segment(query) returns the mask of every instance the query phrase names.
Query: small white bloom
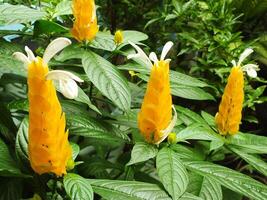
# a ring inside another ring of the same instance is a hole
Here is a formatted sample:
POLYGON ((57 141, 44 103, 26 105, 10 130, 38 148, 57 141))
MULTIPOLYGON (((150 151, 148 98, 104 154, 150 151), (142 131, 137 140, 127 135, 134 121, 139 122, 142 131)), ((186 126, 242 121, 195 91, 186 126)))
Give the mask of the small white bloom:
POLYGON ((166 56, 172 47, 173 46, 173 42, 169 41, 164 45, 161 55, 160 60, 164 60, 166 56))
MULTIPOLYGON (((131 54, 127 56, 128 59, 139 58, 149 67, 150 70, 153 65, 152 62, 157 66, 159 61, 155 52, 151 52, 148 57, 140 47, 130 41, 128 41, 129 43, 130 44, 136 49, 137 53, 135 54, 131 54)), ((161 61, 165 60, 165 61, 170 62, 170 59, 166 59, 166 61, 165 58, 168 53, 173 45, 174 44, 170 41, 166 43, 163 48, 160 59, 161 61)))
POLYGON ((173 112, 174 110, 174 114, 173 118, 167 128, 161 131, 161 132, 163 135, 161 139, 156 143, 154 144, 160 144, 164 139, 168 137, 168 136, 172 131, 176 124, 177 120, 177 114, 176 110, 174 106, 172 106, 173 112))
POLYGON ((136 49, 137 53, 135 54, 131 54, 127 56, 127 60, 128 59, 140 58, 146 65, 146 68, 147 66, 150 70, 153 65, 150 60, 141 48, 132 42, 130 41, 127 42, 130 44, 136 49))
POLYGON ((245 65, 241 68, 248 73, 246 74, 252 78, 256 78, 257 76, 257 72, 259 69, 258 65, 252 64, 249 64, 245 65))
POLYGON ((242 62, 252 53, 253 53, 253 49, 249 48, 248 48, 246 49, 245 49, 243 53, 240 55, 239 60, 237 64, 237 66, 241 66, 242 62))
MULTIPOLYGON (((80 78, 73 74, 69 72, 61 70, 54 70, 49 72, 46 76, 47 80, 51 80, 58 81, 59 83, 59 89, 62 94, 67 98, 72 99, 76 98, 78 95, 78 86, 75 81, 80 82, 84 82, 80 78)), ((44 53, 43 60, 43 61, 46 65, 56 54, 67 46, 71 44, 71 42, 69 39, 61 37, 54 40, 48 45, 44 53)), ((14 52, 13 57, 23 62, 27 65, 37 60, 32 51, 26 46, 25 49, 27 56, 19 52, 14 52)))
POLYGON ((71 99, 75 99, 78 95, 78 86, 76 82, 75 81, 79 82, 83 82, 84 81, 77 76, 69 72, 61 70, 54 70, 47 73, 49 74, 46 75, 46 79, 49 80, 59 81, 59 89, 62 94, 67 98, 71 99))
POLYGON ((252 52, 253 54, 253 49, 249 48, 247 48, 247 50, 246 48, 242 54, 241 54, 239 58, 238 63, 235 63, 237 62, 233 60, 231 63, 234 65, 232 66, 238 66, 242 68, 241 69, 246 72, 247 72, 247 75, 253 78, 256 78, 257 76, 257 72, 259 69, 258 65, 254 64, 248 64, 241 67, 243 60, 244 61, 252 52))
POLYGON ((71 41, 70 40, 66 38, 61 37, 59 38, 58 38, 52 41, 47 47, 44 53, 43 57, 43 61, 46 63, 48 63, 51 59, 52 58, 59 52, 63 49, 71 44, 71 41))

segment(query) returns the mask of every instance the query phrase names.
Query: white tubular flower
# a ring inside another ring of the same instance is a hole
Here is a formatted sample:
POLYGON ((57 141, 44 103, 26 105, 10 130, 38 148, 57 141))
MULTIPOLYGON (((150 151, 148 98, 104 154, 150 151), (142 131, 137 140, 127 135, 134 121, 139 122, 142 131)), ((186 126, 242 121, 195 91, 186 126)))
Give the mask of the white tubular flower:
POLYGON ((177 120, 177 113, 175 108, 172 104, 172 108, 174 112, 174 114, 173 118, 167 128, 161 131, 161 133, 163 134, 162 138, 155 144, 160 144, 167 136, 168 138, 168 136, 172 131, 176 124, 177 120))
POLYGON ((77 76, 69 72, 61 70, 55 70, 48 72, 48 74, 46 75, 46 79, 49 80, 59 81, 59 89, 62 94, 67 98, 71 99, 75 99, 78 95, 78 87, 75 81, 79 82, 83 82, 84 81, 77 76))
POLYGON ((132 42, 130 41, 128 41, 129 43, 130 44, 136 49, 137 53, 135 54, 131 54, 127 56, 128 59, 139 58, 144 62, 149 69, 153 66, 152 61, 157 67, 158 62, 161 61, 165 60, 165 61, 169 62, 171 60, 169 59, 165 59, 166 56, 172 47, 173 46, 173 42, 170 41, 165 44, 162 51, 161 55, 160 60, 158 59, 156 54, 154 53, 156 52, 151 52, 148 57, 141 48, 132 42))
POLYGON ((242 70, 246 72, 249 77, 256 78, 257 76, 257 72, 259 69, 258 65, 254 64, 247 64, 241 67, 242 62, 252 53, 253 53, 253 49, 249 48, 247 48, 247 50, 246 48, 242 54, 241 54, 237 63, 233 60, 232 62, 233 66, 238 66, 242 68, 242 70))
MULTIPOLYGON (((78 87, 75 81, 80 82, 84 82, 80 78, 73 74, 69 72, 61 70, 53 70, 55 71, 50 71, 46 76, 47 80, 55 80, 59 82, 59 89, 62 94, 67 98, 72 99, 76 98, 78 95, 78 87)), ((61 37, 52 41, 47 47, 45 51, 43 57, 42 61, 43 59, 44 64, 48 64, 49 61, 59 52, 63 49, 71 44, 70 40, 66 38, 61 37)), ((25 49, 26 55, 20 52, 15 52, 13 55, 14 58, 23 62, 26 66, 37 60, 32 51, 26 46, 25 49)))

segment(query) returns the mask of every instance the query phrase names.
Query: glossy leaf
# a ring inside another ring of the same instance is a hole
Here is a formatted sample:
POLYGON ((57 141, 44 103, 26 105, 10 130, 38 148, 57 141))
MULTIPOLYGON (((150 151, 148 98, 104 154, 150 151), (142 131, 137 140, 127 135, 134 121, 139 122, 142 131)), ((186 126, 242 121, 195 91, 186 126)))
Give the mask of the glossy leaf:
POLYGON ((94 199, 93 190, 91 186, 87 180, 80 176, 76 174, 68 173, 68 174, 64 176, 64 181, 63 179, 64 187, 71 200, 77 200, 75 199, 84 200, 92 200, 94 199))
POLYGON ((143 162, 155 157, 157 155, 158 151, 158 149, 153 145, 143 142, 137 142, 134 146, 131 153, 131 159, 127 164, 127 165, 131 165, 137 163, 143 162))
POLYGON ((0 5, 0 24, 6 24, 4 25, 11 24, 25 23, 37 20, 42 18, 45 16, 45 12, 38 10, 33 9, 22 5, 16 5, 6 4, 2 4, 4 5, 0 5))
POLYGON ((109 62, 103 58, 96 54, 92 52, 88 52, 83 58, 82 62, 85 71, 87 75, 90 80, 102 93, 104 95, 110 99, 113 103, 123 110, 130 110, 131 98, 130 90, 126 80, 116 68, 109 62))
POLYGON ((167 190, 174 200, 179 199, 185 191, 189 182, 188 173, 182 162, 173 150, 169 148, 165 147, 165 148, 161 149, 158 154, 156 160, 156 165, 158 174, 160 179, 166 190, 167 190))
POLYGON ((188 169, 205 177, 211 178, 211 180, 215 180, 216 181, 225 187, 226 187, 234 191, 244 195, 250 198, 258 200, 265 200, 267 197, 267 186, 253 179, 248 176, 225 167, 204 161, 186 161, 184 163, 188 169))
POLYGON ((93 179, 89 180, 89 182, 92 186, 94 190, 94 192, 98 194, 107 200, 171 200, 171 198, 158 186, 154 184, 147 183, 134 181, 108 180, 104 180, 98 179, 92 180, 93 179))

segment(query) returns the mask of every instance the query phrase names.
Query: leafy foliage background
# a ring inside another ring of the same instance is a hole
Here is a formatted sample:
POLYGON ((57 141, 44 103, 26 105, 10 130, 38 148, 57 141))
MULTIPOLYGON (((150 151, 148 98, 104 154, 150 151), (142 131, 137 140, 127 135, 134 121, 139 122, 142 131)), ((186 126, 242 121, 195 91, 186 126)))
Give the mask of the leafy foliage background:
POLYGON ((267 173, 266 155, 267 151, 266 124, 267 115, 266 92, 267 63, 266 20, 267 1, 263 0, 220 0, 216 1, 182 0, 153 0, 148 1, 136 0, 100 0, 95 2, 98 6, 97 15, 101 30, 94 41, 87 46, 75 42, 49 63, 50 69, 63 69, 73 72, 86 81, 80 86, 78 99, 69 101, 59 94, 61 104, 67 117, 67 121, 76 167, 63 178, 57 178, 49 174, 38 176, 30 169, 27 150, 28 136, 28 109, 26 77, 27 73, 22 64, 11 57, 15 51, 22 51, 26 44, 40 57, 43 53, 44 49, 51 40, 60 36, 71 37, 69 30, 72 26, 71 1, 66 0, 40 1, 0 1, 0 160, 0 200, 30 199, 37 193, 44 199, 112 199, 126 200, 176 199, 189 200, 256 199, 263 200, 267 199, 266 177, 267 173), (178 115, 178 121, 174 130, 178 139, 178 144, 162 143, 159 147, 145 143, 137 130, 137 115, 145 90, 149 72, 139 61, 128 61, 125 56, 133 51, 127 40, 143 45, 147 51, 161 52, 163 45, 170 40, 176 44, 169 55, 172 60, 170 77, 173 99, 178 115), (214 118, 231 66, 230 61, 237 58, 246 47, 252 47, 255 51, 251 61, 259 64, 261 70, 257 79, 246 78, 243 118, 240 133, 232 137, 222 137, 217 133, 214 118), (123 30, 124 40, 118 48, 113 41, 113 34, 118 29, 123 30), (130 76, 129 71, 136 71, 136 76, 130 76))

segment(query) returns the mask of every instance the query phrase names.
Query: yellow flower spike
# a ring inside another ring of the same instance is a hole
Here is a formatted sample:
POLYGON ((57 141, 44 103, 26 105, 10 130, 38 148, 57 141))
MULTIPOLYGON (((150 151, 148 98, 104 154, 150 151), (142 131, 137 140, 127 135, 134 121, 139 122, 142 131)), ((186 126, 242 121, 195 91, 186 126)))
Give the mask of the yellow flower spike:
POLYGON ((137 50, 137 54, 131 55, 128 56, 128 59, 135 58, 137 57, 143 59, 147 66, 151 70, 147 88, 141 108, 141 109, 138 115, 138 126, 141 133, 147 142, 155 144, 161 143, 169 134, 172 130, 175 125, 177 118, 175 109, 173 109, 175 114, 172 120, 172 99, 170 90, 169 71, 169 65, 170 59, 164 59, 173 44, 172 42, 168 42, 164 47, 161 56, 160 60, 158 60, 156 55, 153 51, 148 58, 142 50, 138 46, 131 42, 128 42, 137 50), (151 63, 153 60, 154 64, 151 63))
POLYGON ((121 44, 123 41, 123 34, 121 30, 117 30, 115 33, 114 37, 114 41, 117 46, 121 44))
POLYGON ((239 132, 239 126, 241 122, 242 114, 242 109, 244 98, 244 80, 243 71, 246 71, 249 76, 255 78, 257 75, 258 66, 253 64, 248 64, 241 67, 243 60, 250 55, 254 51, 251 49, 246 49, 240 56, 238 63, 232 61, 233 66, 229 75, 226 87, 225 87, 223 96, 222 97, 221 102, 219 106, 219 110, 215 117, 215 121, 218 129, 221 135, 226 135, 228 134, 233 135, 239 132))
POLYGON ((72 7, 73 13, 75 20, 73 26, 73 28, 71 32, 74 38, 80 42, 83 41, 92 41, 95 37, 98 31, 97 19, 96 14, 96 8, 94 0, 73 0, 72 3, 72 7))
POLYGON ((56 94, 56 90, 52 80, 58 80, 61 86, 60 90, 64 96, 76 98, 78 94, 77 89, 78 87, 74 80, 81 82, 83 81, 71 73, 59 70, 49 71, 47 63, 54 55, 65 47, 71 44, 71 41, 65 38, 58 38, 49 44, 44 54, 43 58, 38 57, 36 58, 31 50, 27 46, 25 49, 27 56, 19 52, 14 53, 14 57, 22 61, 27 65, 28 73, 28 87, 29 109, 29 143, 28 147, 30 163, 33 170, 38 174, 51 173, 61 176, 66 173, 66 166, 68 161, 72 155, 71 147, 68 141, 68 131, 65 131, 66 124, 65 117, 56 94))

